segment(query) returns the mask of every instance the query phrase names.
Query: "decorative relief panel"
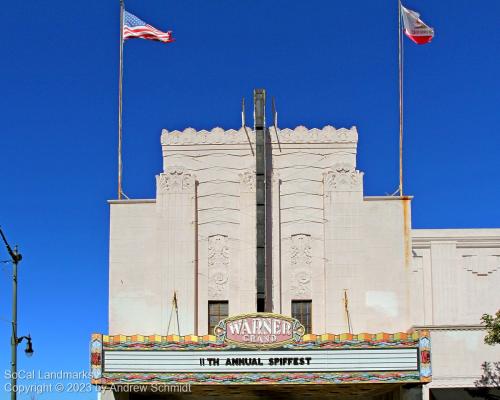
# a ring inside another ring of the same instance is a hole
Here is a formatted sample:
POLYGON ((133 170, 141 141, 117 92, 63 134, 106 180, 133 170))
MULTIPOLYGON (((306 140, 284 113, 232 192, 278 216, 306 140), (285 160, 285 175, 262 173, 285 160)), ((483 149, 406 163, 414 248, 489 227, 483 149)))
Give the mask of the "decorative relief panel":
POLYGON ((477 276, 487 276, 492 274, 500 269, 500 255, 479 255, 462 255, 462 264, 465 270, 477 276))
POLYGON ((208 287, 209 299, 214 300, 224 300, 228 299, 228 290, 227 286, 229 279, 229 250, 227 236, 221 235, 216 235, 208 237, 208 287))
POLYGON ((249 170, 239 174, 240 178, 241 190, 243 192, 255 192, 256 188, 256 174, 255 170, 249 170))
POLYGON ((333 166, 333 169, 325 172, 323 176, 325 191, 331 191, 335 190, 342 191, 362 191, 362 181, 363 173, 358 170, 356 170, 354 166, 347 163, 340 163, 333 166))
POLYGON ((297 299, 311 299, 311 273, 312 253, 311 240, 310 235, 302 234, 298 234, 296 235, 292 235, 291 240, 291 290, 292 298, 297 299))
POLYGON ((157 176, 157 193, 172 193, 193 192, 195 187, 195 183, 194 174, 188 173, 184 167, 172 167, 165 170, 164 172, 157 176))

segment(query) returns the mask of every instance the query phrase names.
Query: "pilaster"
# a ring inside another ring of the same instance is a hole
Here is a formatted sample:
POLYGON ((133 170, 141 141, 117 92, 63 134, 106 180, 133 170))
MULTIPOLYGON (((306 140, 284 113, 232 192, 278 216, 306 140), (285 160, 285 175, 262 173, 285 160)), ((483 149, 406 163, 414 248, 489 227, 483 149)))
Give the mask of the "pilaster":
POLYGON ((352 165, 345 163, 340 163, 325 171, 323 175, 324 194, 325 244, 325 305, 326 332, 341 332, 348 331, 348 323, 344 303, 344 290, 347 290, 351 304, 361 300, 355 290, 354 283, 355 274, 359 271, 362 248, 362 226, 363 174, 352 165))
POLYGON ((240 239, 239 243, 240 251, 240 266, 238 279, 240 289, 239 296, 234 305, 229 304, 229 308, 232 315, 240 313, 252 312, 256 312, 256 233, 255 220, 256 216, 255 197, 256 183, 254 170, 246 170, 239 174, 240 180, 240 239))
POLYGON ((172 301, 175 292, 179 311, 179 321, 180 335, 185 335, 193 333, 195 328, 196 309, 195 304, 195 248, 196 244, 195 231, 195 176, 182 167, 170 167, 156 177, 157 189, 157 229, 158 235, 157 250, 159 254, 159 262, 161 270, 162 290, 161 306, 162 333, 177 333, 177 317, 172 308, 172 301), (170 332, 166 331, 170 320, 170 332))

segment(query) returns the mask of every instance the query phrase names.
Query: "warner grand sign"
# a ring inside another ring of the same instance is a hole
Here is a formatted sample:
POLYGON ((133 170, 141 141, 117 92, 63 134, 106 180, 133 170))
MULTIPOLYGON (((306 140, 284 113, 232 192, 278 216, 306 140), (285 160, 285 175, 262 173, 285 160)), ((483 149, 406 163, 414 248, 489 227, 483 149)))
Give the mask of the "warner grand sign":
POLYGON ((292 318, 274 314, 264 313, 256 313, 235 316, 222 320, 213 331, 219 342, 227 342, 236 344, 247 347, 276 347, 293 342, 299 342, 304 334, 304 328, 298 320, 292 318))
POLYGON ((324 384, 386 382, 427 382, 431 379, 429 335, 427 331, 413 331, 409 333, 397 333, 322 335, 304 334, 304 327, 295 319, 281 315, 265 313, 254 313, 229 317, 219 322, 214 331, 215 335, 198 336, 194 335, 181 336, 139 335, 130 336, 93 334, 91 349, 92 383, 98 385, 163 383, 168 384, 185 383, 206 385, 219 383, 230 384, 279 384, 310 383, 324 384))

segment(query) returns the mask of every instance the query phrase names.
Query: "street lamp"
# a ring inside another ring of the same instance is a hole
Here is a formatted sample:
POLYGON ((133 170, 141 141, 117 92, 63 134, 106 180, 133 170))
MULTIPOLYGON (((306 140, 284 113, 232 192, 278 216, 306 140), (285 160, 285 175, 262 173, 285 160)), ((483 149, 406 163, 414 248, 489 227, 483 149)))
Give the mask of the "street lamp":
POLYGON ((29 334, 28 336, 24 336, 17 338, 17 344, 19 344, 24 340, 22 339, 26 339, 27 343, 26 346, 25 353, 27 357, 32 357, 32 356, 34 352, 32 344, 31 336, 29 334))
POLYGON ((27 342, 27 346, 25 352, 28 357, 32 357, 33 351, 31 335, 19 337, 17 335, 17 299, 18 263, 22 260, 22 256, 19 252, 17 246, 12 250, 2 230, 0 228, 0 234, 10 256, 13 267, 13 289, 12 312, 12 326, 11 349, 11 400, 17 400, 17 347, 25 338, 27 342))

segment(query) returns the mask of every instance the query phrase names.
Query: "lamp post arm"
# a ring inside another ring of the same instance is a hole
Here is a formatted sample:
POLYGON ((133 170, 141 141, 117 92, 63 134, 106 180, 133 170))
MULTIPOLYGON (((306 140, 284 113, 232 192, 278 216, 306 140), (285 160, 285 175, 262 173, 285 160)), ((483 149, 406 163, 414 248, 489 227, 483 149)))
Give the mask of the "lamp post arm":
POLYGON ((31 337, 29 336, 22 336, 17 338, 16 337, 17 344, 19 344, 25 339, 29 341, 31 341, 31 337))
POLYGON ((13 251, 8 242, 1 228, 0 229, 0 234, 8 252, 11 257, 13 262, 16 263, 18 263, 22 258, 21 254, 16 251, 13 251))

